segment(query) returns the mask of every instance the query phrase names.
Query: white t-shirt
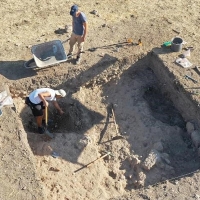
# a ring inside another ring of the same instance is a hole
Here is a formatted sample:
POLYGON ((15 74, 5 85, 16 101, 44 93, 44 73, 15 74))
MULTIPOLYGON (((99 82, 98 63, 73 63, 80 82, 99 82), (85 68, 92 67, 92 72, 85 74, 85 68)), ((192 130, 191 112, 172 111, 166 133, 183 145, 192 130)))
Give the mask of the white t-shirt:
POLYGON ((52 95, 49 97, 45 97, 45 100, 50 101, 56 101, 55 92, 55 90, 48 88, 39 88, 41 89, 37 89, 33 91, 33 92, 29 94, 29 98, 32 103, 37 104, 41 103, 42 101, 38 95, 39 93, 48 92, 52 95))

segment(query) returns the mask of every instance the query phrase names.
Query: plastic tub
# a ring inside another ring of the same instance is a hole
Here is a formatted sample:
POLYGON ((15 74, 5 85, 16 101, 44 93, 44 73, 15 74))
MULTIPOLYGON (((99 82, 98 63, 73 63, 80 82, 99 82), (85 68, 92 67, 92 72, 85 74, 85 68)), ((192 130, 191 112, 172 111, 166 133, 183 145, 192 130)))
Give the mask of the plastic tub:
POLYGON ((182 49, 182 45, 183 41, 182 38, 176 37, 172 40, 171 47, 172 51, 177 52, 181 51, 182 49))

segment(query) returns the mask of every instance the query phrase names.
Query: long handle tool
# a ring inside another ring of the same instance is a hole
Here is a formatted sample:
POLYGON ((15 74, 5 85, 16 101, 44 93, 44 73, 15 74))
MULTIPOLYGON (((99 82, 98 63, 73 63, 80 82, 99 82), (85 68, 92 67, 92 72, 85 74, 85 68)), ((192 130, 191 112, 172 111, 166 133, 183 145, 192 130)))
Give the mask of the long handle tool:
POLYGON ((113 104, 111 104, 111 106, 112 114, 115 126, 117 136, 113 137, 112 140, 124 139, 124 137, 119 134, 116 122, 115 115, 113 107, 113 104))
POLYGON ((48 109, 46 105, 45 107, 45 134, 49 136, 50 138, 54 138, 54 135, 47 130, 48 122, 48 109))
POLYGON ((90 167, 90 166, 99 160, 100 160, 111 154, 111 152, 107 152, 107 153, 98 158, 91 162, 76 170, 75 170, 73 174, 74 174, 83 169, 86 168, 90 167))
POLYGON ((189 75, 185 75, 185 78, 188 79, 192 80, 194 83, 198 83, 199 82, 190 76, 189 75))

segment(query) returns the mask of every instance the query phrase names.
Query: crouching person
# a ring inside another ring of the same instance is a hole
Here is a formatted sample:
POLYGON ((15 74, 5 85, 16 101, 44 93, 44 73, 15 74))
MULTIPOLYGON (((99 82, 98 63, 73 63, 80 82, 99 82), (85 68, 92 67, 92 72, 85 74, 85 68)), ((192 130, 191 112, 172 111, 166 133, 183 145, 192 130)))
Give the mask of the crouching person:
POLYGON ((30 93, 28 97, 26 97, 26 101, 25 102, 31 109, 34 116, 35 116, 39 134, 43 134, 45 132, 45 128, 42 126, 42 122, 45 118, 45 113, 44 111, 45 107, 48 107, 49 103, 50 100, 61 115, 62 114, 64 113, 57 102, 57 99, 62 98, 66 96, 66 92, 63 89, 55 90, 48 88, 39 88, 41 89, 37 89, 30 93))

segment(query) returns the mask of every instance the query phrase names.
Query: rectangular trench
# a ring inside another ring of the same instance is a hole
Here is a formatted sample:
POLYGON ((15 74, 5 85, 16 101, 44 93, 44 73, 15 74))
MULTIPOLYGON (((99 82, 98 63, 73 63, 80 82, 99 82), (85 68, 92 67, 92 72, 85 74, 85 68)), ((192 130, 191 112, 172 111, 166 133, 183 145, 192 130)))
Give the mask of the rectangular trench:
POLYGON ((171 59, 171 64, 169 61, 170 56, 161 55, 157 53, 157 52, 153 50, 150 55, 151 68, 154 72, 161 84, 162 89, 169 94, 169 97, 173 102, 175 106, 179 111, 187 123, 189 121, 194 123, 195 124, 195 128, 198 129, 200 125, 200 114, 199 103, 197 99, 195 99, 190 91, 185 89, 181 79, 183 75, 181 72, 177 73, 178 69, 182 70, 180 66, 176 65, 171 59))

